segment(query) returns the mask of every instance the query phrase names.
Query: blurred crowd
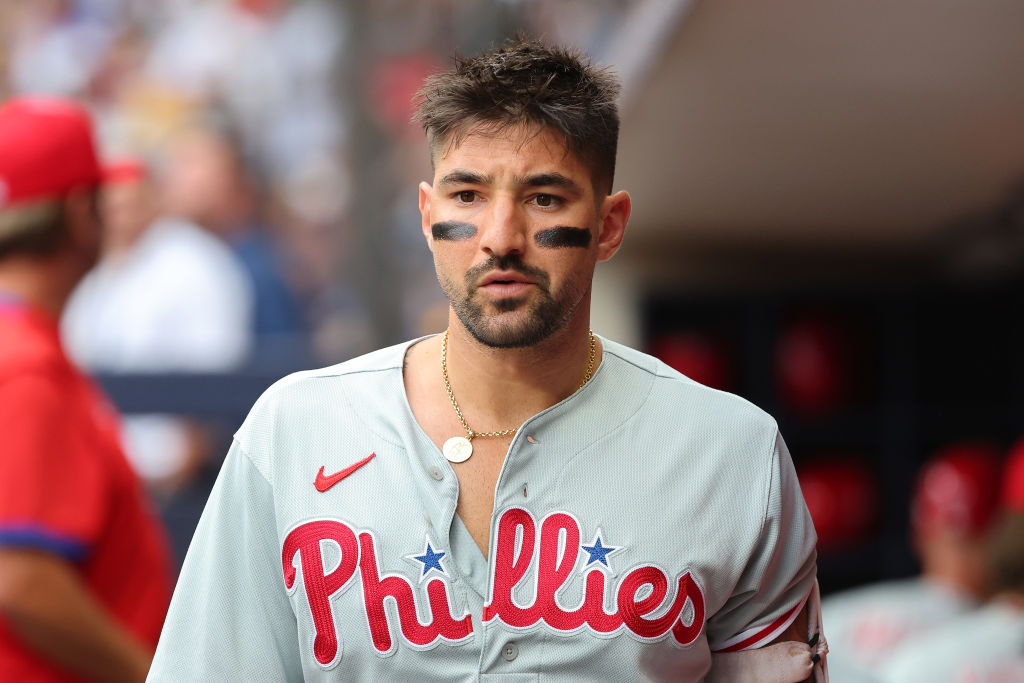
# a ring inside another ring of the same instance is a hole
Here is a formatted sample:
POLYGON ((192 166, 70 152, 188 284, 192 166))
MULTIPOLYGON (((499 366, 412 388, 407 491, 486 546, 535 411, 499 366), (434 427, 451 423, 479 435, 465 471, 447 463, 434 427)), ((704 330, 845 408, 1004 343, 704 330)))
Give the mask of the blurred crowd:
MULTIPOLYGON (((70 97, 87 107, 96 126, 100 159, 106 174, 102 205, 106 226, 101 261, 74 293, 62 320, 64 340, 73 359, 94 374, 256 371, 272 378, 292 370, 336 363, 385 344, 442 329, 447 310, 419 230, 413 188, 431 174, 422 132, 410 122, 413 95, 426 75, 444 65, 454 51, 479 49, 508 32, 509 17, 526 26, 539 24, 549 36, 568 31, 576 43, 599 41, 606 23, 631 3, 572 3, 553 16, 548 3, 464 3, 442 0, 420 3, 339 3, 328 0, 47 0, 0 4, 0 101, 20 94, 70 97)), ((135 413, 124 420, 127 451, 139 474, 168 496, 190 482, 225 442, 195 420, 135 413)))
POLYGON ((152 329, 125 331, 120 320, 106 317, 102 338, 72 339, 73 353, 91 369, 110 370, 228 369, 254 359, 341 360, 368 348, 365 315, 345 278, 346 201, 345 122, 335 83, 344 34, 336 3, 315 0, 214 2, 182 0, 49 0, 31 3, 3 3, 0 18, 0 95, 49 94, 73 97, 87 104, 96 122, 103 163, 132 163, 136 170, 120 174, 118 182, 141 186, 108 201, 113 228, 102 265, 79 312, 114 314, 128 288, 153 287, 157 305, 178 306, 178 311, 152 312, 140 325, 152 324, 152 329), (192 283, 182 272, 171 282, 141 262, 177 233, 177 254, 161 256, 164 262, 189 262, 188 254, 199 254, 191 265, 192 283), (205 325, 180 316, 190 303, 220 296, 231 301, 207 301, 205 325), (179 346, 174 334, 207 335, 207 340, 179 346), (180 237, 187 224, 217 239, 180 237), (204 256, 222 242, 230 253, 204 256), (191 289, 174 299, 174 288, 191 289))

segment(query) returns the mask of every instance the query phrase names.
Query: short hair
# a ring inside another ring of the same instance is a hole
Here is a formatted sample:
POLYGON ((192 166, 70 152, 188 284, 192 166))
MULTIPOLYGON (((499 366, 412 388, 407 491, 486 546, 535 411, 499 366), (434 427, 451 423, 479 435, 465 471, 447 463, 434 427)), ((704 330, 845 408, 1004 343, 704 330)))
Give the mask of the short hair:
POLYGON ((65 208, 62 200, 46 200, 0 208, 0 261, 15 255, 45 256, 53 253, 59 249, 63 242, 66 232, 65 208))
POLYGON ((423 125, 430 145, 432 162, 439 145, 443 143, 457 144, 474 126, 483 125, 496 132, 521 125, 536 126, 535 135, 545 128, 551 128, 563 138, 567 148, 590 169, 595 187, 611 193, 614 172, 619 123, 616 101, 620 91, 618 80, 609 69, 595 66, 576 49, 548 46, 538 41, 518 36, 502 47, 473 57, 456 56, 453 70, 428 77, 417 95, 418 103, 413 119, 423 125))

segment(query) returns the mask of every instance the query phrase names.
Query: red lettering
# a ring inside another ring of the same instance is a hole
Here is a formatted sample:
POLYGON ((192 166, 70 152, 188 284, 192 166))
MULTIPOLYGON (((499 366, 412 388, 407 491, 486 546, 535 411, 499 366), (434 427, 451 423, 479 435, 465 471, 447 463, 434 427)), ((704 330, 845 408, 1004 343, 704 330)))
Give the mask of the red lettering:
POLYGON ((525 575, 533 559, 535 540, 535 524, 531 514, 520 508, 512 508, 503 513, 499 521, 495 554, 492 599, 484 608, 483 620, 488 621, 495 617, 500 617, 504 623, 514 627, 525 627, 535 624, 539 617, 535 607, 524 609, 515 605, 512 599, 512 591, 525 575), (519 555, 515 557, 516 534, 522 528, 522 545, 519 555))
POLYGON ((566 611, 560 608, 556 600, 556 594, 576 567, 580 543, 580 534, 578 522, 566 513, 554 513, 544 520, 541 527, 541 539, 539 555, 538 582, 536 605, 540 613, 540 618, 553 628, 561 630, 572 631, 583 625, 587 618, 586 601, 578 610, 566 611), (565 543, 562 558, 558 557, 560 534, 565 531, 565 543))
POLYGON ((618 610, 626 627, 642 638, 654 638, 666 633, 679 613, 673 614, 671 610, 659 619, 647 620, 643 617, 655 610, 661 605, 667 592, 667 579, 664 572, 654 566, 642 566, 634 569, 625 576, 619 586, 617 600, 618 610), (653 588, 648 596, 638 601, 635 596, 644 585, 649 585, 653 588), (663 623, 667 618, 669 623, 663 623))
POLYGON ((685 625, 680 618, 673 626, 672 631, 674 639, 682 645, 688 645, 696 641, 703 628, 705 613, 705 605, 702 591, 688 571, 679 580, 679 592, 686 595, 693 605, 693 617, 689 625, 685 625))
POLYGON ((671 629, 674 637, 680 644, 687 645, 695 641, 703 626, 704 612, 703 595, 688 571, 679 578, 676 596, 672 604, 662 616, 654 619, 645 619, 646 615, 650 614, 662 606, 667 593, 668 579, 664 571, 659 568, 647 565, 635 568, 626 575, 620 584, 617 598, 619 612, 627 628, 640 637, 646 639, 659 638, 671 629), (693 603, 694 617, 688 627, 679 619, 688 598, 693 603), (637 602, 636 596, 644 585, 651 586, 651 593, 637 602))
POLYGON ((604 609, 605 585, 606 578, 603 572, 595 569, 588 572, 586 578, 586 592, 584 608, 586 612, 586 622, 595 632, 605 634, 614 632, 624 623, 618 611, 607 613, 604 609))
POLYGON ((338 643, 330 601, 330 596, 344 588, 351 579, 358 563, 359 549, 354 533, 349 527, 339 522, 330 520, 318 520, 301 525, 292 530, 285 539, 282 551, 282 562, 286 589, 290 591, 295 587, 296 571, 293 562, 296 553, 300 554, 303 582, 316 633, 313 646, 314 656, 319 663, 326 667, 333 663, 338 653, 338 643), (323 539, 335 540, 341 550, 341 560, 337 568, 325 576, 320 544, 323 539))
POLYGON ((401 633, 413 646, 424 647, 431 644, 441 636, 449 640, 458 640, 472 634, 471 617, 467 616, 457 622, 450 616, 446 587, 443 581, 436 579, 429 582, 427 588, 433 618, 425 624, 419 622, 412 585, 406 577, 398 575, 380 577, 373 536, 364 532, 359 537, 361 551, 360 566, 367 619, 375 648, 382 653, 390 652, 393 646, 387 614, 383 604, 386 598, 392 598, 397 606, 401 633))
POLYGON ((644 640, 658 639, 670 632, 678 644, 688 645, 695 641, 703 630, 705 611, 703 592, 688 571, 679 578, 676 595, 667 606, 670 575, 656 566, 646 565, 634 568, 620 581, 616 591, 615 612, 606 612, 605 601, 608 576, 599 568, 587 571, 582 601, 577 608, 564 609, 556 598, 578 566, 581 533, 579 524, 570 514, 558 512, 548 515, 540 525, 540 540, 536 540, 536 525, 530 513, 520 508, 510 508, 501 515, 498 523, 492 595, 482 614, 485 622, 499 617, 508 626, 527 629, 541 621, 556 631, 573 632, 585 625, 598 634, 611 634, 623 626, 644 640), (512 601, 513 592, 525 578, 531 566, 535 566, 537 579, 532 604, 521 606, 512 601), (687 625, 680 618, 688 600, 692 604, 693 617, 687 625), (515 552, 517 536, 521 533, 520 553, 515 552), (649 593, 638 599, 643 587, 649 587, 649 593), (663 610, 659 617, 648 616, 663 610))

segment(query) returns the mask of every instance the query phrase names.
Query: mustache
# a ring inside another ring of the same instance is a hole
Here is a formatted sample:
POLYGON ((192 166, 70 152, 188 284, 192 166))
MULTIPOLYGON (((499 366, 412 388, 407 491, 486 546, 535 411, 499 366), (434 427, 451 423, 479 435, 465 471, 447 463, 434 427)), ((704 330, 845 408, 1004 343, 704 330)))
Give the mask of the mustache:
POLYGON ((492 255, 483 263, 469 269, 466 274, 466 285, 469 290, 475 289, 477 282, 491 270, 514 271, 521 273, 535 283, 544 291, 548 291, 550 278, 546 271, 540 268, 526 264, 518 254, 512 253, 501 256, 492 255))

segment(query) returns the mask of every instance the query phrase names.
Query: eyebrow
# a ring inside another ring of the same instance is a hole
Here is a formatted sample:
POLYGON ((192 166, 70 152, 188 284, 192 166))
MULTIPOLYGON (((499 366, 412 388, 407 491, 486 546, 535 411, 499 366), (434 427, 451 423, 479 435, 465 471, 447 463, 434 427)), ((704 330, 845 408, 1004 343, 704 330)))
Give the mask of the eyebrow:
POLYGON ((560 173, 554 172, 549 173, 543 173, 524 177, 515 176, 514 181, 518 184, 525 185, 531 187, 555 187, 578 192, 580 188, 576 182, 570 178, 560 173))
MULTIPOLYGON (((525 177, 515 176, 513 180, 515 184, 530 187, 550 187, 559 188, 574 193, 581 193, 581 188, 573 179, 558 172, 533 174, 525 177)), ((493 176, 465 169, 456 169, 444 175, 437 183, 442 186, 463 184, 484 185, 492 184, 494 180, 493 176)))
POLYGON ((440 179, 439 184, 444 185, 472 184, 485 185, 493 181, 493 177, 480 173, 472 171, 460 169, 456 169, 448 173, 440 179))

